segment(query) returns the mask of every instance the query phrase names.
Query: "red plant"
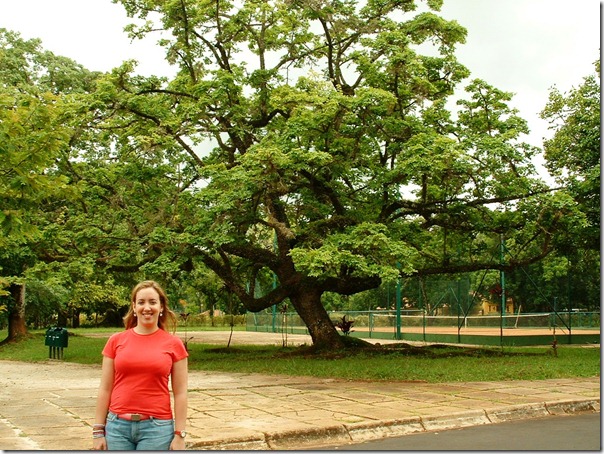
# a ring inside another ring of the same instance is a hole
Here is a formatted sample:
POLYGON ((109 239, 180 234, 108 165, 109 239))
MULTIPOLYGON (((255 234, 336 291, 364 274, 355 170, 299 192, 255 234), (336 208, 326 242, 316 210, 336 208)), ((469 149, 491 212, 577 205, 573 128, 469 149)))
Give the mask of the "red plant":
POLYGON ((335 326, 341 329, 342 333, 345 335, 349 335, 352 330, 351 329, 354 322, 353 320, 346 320, 347 315, 344 315, 341 320, 335 323, 335 326))

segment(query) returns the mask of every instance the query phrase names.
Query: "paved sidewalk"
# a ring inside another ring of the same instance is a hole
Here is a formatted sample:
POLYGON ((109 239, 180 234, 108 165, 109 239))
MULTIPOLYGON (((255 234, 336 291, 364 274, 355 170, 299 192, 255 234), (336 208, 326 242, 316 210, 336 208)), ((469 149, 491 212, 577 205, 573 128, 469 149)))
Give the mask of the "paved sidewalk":
MULTIPOLYGON (((420 382, 385 383, 292 377, 281 377, 257 374, 236 374, 192 371, 189 378, 188 449, 227 450, 280 450, 311 449, 336 443, 341 444, 412 433, 583 411, 600 412, 600 378, 552 380, 431 384, 420 382)), ((49 360, 38 364, 0 361, 0 450, 88 450, 91 446, 91 428, 101 367, 49 360)))

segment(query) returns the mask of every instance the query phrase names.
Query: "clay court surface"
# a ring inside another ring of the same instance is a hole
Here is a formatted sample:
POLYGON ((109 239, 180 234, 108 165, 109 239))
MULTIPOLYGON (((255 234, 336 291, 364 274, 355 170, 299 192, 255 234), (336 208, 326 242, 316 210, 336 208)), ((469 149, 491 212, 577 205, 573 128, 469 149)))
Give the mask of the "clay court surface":
MULTIPOLYGON (((312 345, 311 335, 302 334, 278 333, 247 331, 226 331, 187 331, 188 342, 222 345, 286 345, 291 346, 307 344, 312 345)), ((503 328, 503 337, 524 336, 551 335, 553 340, 554 333, 553 329, 543 328, 503 328)), ((500 327, 476 328, 463 328, 459 333, 463 335, 474 335, 499 337, 501 333, 500 327)), ((364 340, 374 343, 393 343, 402 342, 414 344, 423 344, 423 342, 404 340, 396 340, 392 330, 381 329, 380 337, 385 335, 388 331, 392 332, 392 338, 374 338, 364 337, 364 340)), ((425 334, 443 334, 458 335, 458 330, 454 327, 426 327, 425 334)), ((594 334, 599 335, 600 329, 573 329, 571 334, 594 334)), ((422 327, 405 327, 401 333, 420 333, 424 332, 422 327)), ((86 333, 85 335, 91 337, 108 337, 113 333, 86 333)), ((556 335, 565 335, 568 331, 557 328, 556 335)), ((184 338, 185 334, 182 330, 176 334, 184 338)), ((359 335, 364 329, 358 328, 359 335)), ((121 329, 116 328, 116 332, 121 329)))
MULTIPOLYGON (((532 327, 504 327, 503 329, 498 327, 465 327, 459 330, 459 334, 470 335, 484 335, 499 336, 503 330, 503 336, 520 336, 543 335, 568 335, 568 329, 557 327, 554 334, 554 328, 532 327)), ((423 327, 401 327, 401 333, 423 333, 421 332, 436 334, 457 334, 459 328, 452 326, 429 326, 424 329, 423 327)), ((597 334, 601 331, 597 328, 589 329, 581 328, 571 328, 571 334, 597 334)), ((382 331, 380 332, 392 331, 392 329, 385 330, 379 328, 374 331, 382 331)), ((360 327, 359 332, 364 331, 360 327)))
MULTIPOLYGON (((284 338, 288 345, 294 345, 311 344, 311 339, 310 335, 291 334, 282 337, 281 333, 247 332, 249 331, 233 331, 232 336, 229 330, 223 331, 187 331, 187 337, 189 342, 225 345, 229 344, 230 337, 230 345, 273 345, 282 345, 284 338)), ((88 337, 101 337, 99 338, 109 337, 112 333, 109 332, 105 333, 88 333, 82 334, 88 337)), ((185 337, 185 333, 180 331, 176 334, 183 339, 185 337)), ((116 332, 121 331, 117 327, 116 332)))

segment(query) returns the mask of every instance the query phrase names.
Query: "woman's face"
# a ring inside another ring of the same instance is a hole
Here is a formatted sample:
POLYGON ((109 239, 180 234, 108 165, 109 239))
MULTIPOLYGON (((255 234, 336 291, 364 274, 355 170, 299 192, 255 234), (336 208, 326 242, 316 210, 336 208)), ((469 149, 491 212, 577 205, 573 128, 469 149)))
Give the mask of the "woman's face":
POLYGON ((158 292, 154 289, 149 287, 150 288, 144 288, 138 291, 134 303, 134 312, 140 325, 148 327, 154 327, 158 326, 159 314, 163 310, 158 292))

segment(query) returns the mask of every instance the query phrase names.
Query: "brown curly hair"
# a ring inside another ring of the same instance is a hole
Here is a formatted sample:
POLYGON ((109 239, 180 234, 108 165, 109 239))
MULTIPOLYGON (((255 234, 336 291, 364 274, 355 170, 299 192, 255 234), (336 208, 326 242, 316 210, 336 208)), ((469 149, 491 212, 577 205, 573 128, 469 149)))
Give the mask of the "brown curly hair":
POLYGON ((150 280, 139 282, 133 289, 131 295, 131 305, 128 312, 123 319, 124 323, 126 329, 134 328, 137 324, 137 319, 134 315, 134 308, 136 300, 136 296, 139 291, 146 288, 153 288, 159 295, 161 307, 160 315, 158 321, 158 328, 175 333, 177 322, 177 318, 174 312, 169 308, 167 295, 161 286, 157 282, 150 280))

